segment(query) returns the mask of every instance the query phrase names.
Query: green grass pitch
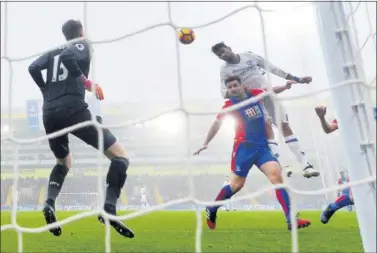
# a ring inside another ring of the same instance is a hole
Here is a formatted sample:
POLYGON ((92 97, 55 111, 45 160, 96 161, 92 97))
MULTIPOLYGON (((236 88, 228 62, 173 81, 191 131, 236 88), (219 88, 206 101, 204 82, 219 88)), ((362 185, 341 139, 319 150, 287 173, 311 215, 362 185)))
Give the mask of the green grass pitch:
MULTIPOLYGON (((254 212, 237 211, 231 212, 219 211, 217 230, 209 231, 205 223, 203 211, 203 223, 202 252, 291 252, 291 236, 287 229, 281 212, 254 212)), ((128 225, 133 229, 136 235, 133 239, 123 238, 111 229, 111 244, 112 252, 195 252, 195 240, 196 214, 192 211, 158 211, 127 221, 128 225)), ((355 212, 338 212, 328 225, 321 224, 319 220, 320 212, 301 212, 302 216, 312 220, 312 225, 308 228, 299 230, 299 252, 362 252, 362 246, 356 219, 355 212)), ((104 226, 98 222, 96 217, 89 217, 63 226, 63 234, 59 237, 55 237, 48 232, 36 234, 23 234, 23 252, 105 252, 104 238, 105 232, 104 226)), ((41 212, 18 212, 17 224, 27 227, 39 227, 44 225, 44 220, 41 212)), ((8 230, 1 233, 1 252, 17 252, 17 233, 13 230, 8 230)), ((1 212, 1 225, 10 224, 10 212, 1 212)), ((58 212, 57 216, 61 220, 74 214, 74 212, 58 212)))

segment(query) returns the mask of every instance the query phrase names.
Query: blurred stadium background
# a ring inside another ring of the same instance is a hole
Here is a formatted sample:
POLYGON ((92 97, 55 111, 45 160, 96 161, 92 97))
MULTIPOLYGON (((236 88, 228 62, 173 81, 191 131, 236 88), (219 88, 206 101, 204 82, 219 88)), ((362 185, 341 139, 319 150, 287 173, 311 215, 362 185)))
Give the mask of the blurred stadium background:
MULTIPOLYGON (((106 96, 101 108, 105 125, 150 118, 164 112, 183 106, 190 114, 188 123, 183 113, 178 111, 144 123, 111 129, 128 150, 131 162, 128 179, 120 201, 121 208, 137 208, 140 200, 140 187, 144 185, 147 190, 151 206, 189 195, 187 170, 189 165, 194 172, 195 196, 203 200, 212 200, 228 174, 233 132, 232 122, 228 122, 214 140, 209 150, 194 158, 191 154, 202 142, 214 115, 198 115, 194 113, 217 112, 222 105, 219 90, 219 69, 222 62, 211 53, 210 46, 222 40, 238 52, 249 50, 265 55, 261 32, 261 21, 257 9, 248 9, 212 25, 195 30, 198 39, 190 45, 179 45, 179 58, 177 58, 175 41, 176 33, 169 26, 161 26, 130 37, 112 42, 95 44, 95 51, 91 73, 103 86, 106 96), (178 60, 181 64, 180 74, 177 68, 178 60)), ((155 24, 167 22, 169 11, 166 3, 87 3, 9 3, 5 14, 5 8, 1 8, 1 45, 7 48, 7 56, 20 59, 34 53, 46 50, 63 42, 60 27, 67 18, 67 13, 86 22, 85 26, 89 38, 97 42, 123 36, 155 24), (8 20, 9 32, 5 35, 5 16, 8 20), (19 22, 19 15, 29 22, 19 22), (50 18, 50 13, 54 13, 54 18, 50 18), (25 37, 29 38, 25 47, 25 37)), ((297 75, 313 75, 313 85, 299 85, 280 95, 280 99, 314 93, 329 86, 317 29, 317 14, 311 3, 294 3, 260 2, 260 7, 276 11, 264 12, 264 24, 269 60, 278 66, 297 75)), ((323 133, 313 108, 323 103, 328 106, 328 119, 334 117, 334 109, 328 91, 309 97, 284 101, 291 124, 310 160, 323 174, 320 178, 307 180, 301 176, 299 167, 291 153, 282 142, 281 162, 285 166, 290 166, 295 173, 287 182, 300 190, 313 190, 334 186, 340 170, 348 166, 342 163, 345 154, 338 133, 327 135, 323 133)), ((47 178, 54 163, 54 158, 45 140, 23 145, 1 140, 1 200, 2 210, 9 209, 12 201, 11 189, 14 165, 18 166, 20 178, 18 185, 19 209, 38 209, 46 195, 47 178)), ((35 57, 25 59, 12 61, 13 73, 6 59, 2 58, 1 71, 1 126, 2 138, 11 132, 16 138, 25 139, 45 136, 41 120, 41 94, 25 69, 35 57), (10 106, 12 115, 8 115, 10 106)), ((97 202, 97 170, 97 152, 71 136, 70 145, 73 157, 73 167, 64 185, 63 194, 58 200, 60 209, 81 209, 94 207, 97 202)), ((375 37, 375 3, 358 2, 345 4, 361 47, 360 52, 364 62, 365 80, 375 88, 376 54, 375 37)), ((178 2, 170 4, 171 18, 178 24, 202 25, 230 13, 228 12, 245 6, 244 2, 198 3, 178 2), (198 8, 207 15, 197 15, 198 8)), ((334 192, 316 196, 298 196, 297 202, 303 209, 320 209, 325 203, 334 198, 334 192)), ((262 195, 252 200, 238 203, 237 208, 252 209, 254 205, 271 205, 263 208, 279 208, 272 193, 270 197, 262 195)), ((268 185, 263 175, 253 168, 246 186, 240 194, 244 194, 268 185)), ((372 103, 376 104, 375 89, 369 91, 372 103)), ((281 85, 282 80, 272 76, 273 85, 281 85)), ((108 162, 103 160, 103 170, 107 170, 108 162)), ((192 208, 186 206, 174 208, 192 208)))
MULTIPOLYGON (((189 126, 190 142, 187 146, 185 118, 179 110, 145 122, 111 129, 128 150, 131 162, 128 178, 119 202, 120 208, 124 210, 140 208, 140 187, 146 187, 149 204, 153 206, 172 200, 189 196, 189 185, 187 169, 192 169, 195 187, 195 197, 201 200, 211 201, 228 175, 233 132, 231 120, 227 122, 209 149, 197 158, 190 155, 200 145, 214 117, 213 115, 189 116, 189 126)), ((292 124, 310 160, 322 173, 322 178, 306 179, 302 177, 300 167, 283 143, 282 165, 289 166, 294 172, 293 176, 287 182, 300 190, 314 190, 334 185, 342 167, 341 160, 341 148, 338 136, 327 136, 323 134, 313 109, 319 101, 315 98, 285 103, 289 110, 292 124), (314 112, 302 121, 300 115, 314 112)), ((17 164, 20 174, 18 185, 18 210, 36 210, 40 208, 45 198, 47 184, 50 171, 55 162, 46 140, 35 142, 31 144, 18 144, 8 140, 1 141, 1 200, 2 210, 11 209, 12 199, 13 167, 17 164)), ((94 150, 71 135, 70 146, 74 160, 73 167, 63 187, 62 194, 58 200, 58 210, 88 210, 96 207, 98 202, 98 153, 94 150)), ((27 139, 45 136, 41 119, 41 100, 28 100, 24 107, 14 109, 11 129, 6 112, 2 112, 1 128, 4 135, 11 131, 16 138, 27 139)), ((102 105, 104 124, 117 124, 123 122, 140 120, 140 115, 157 115, 171 108, 175 108, 175 104, 163 103, 123 104, 102 105)), ((280 208, 275 199, 274 191, 251 200, 236 202, 237 209, 254 210, 280 208)), ((300 209, 321 209, 328 199, 332 199, 335 193, 331 193, 315 196, 297 196, 297 202, 300 209)), ((258 190, 269 185, 263 174, 253 167, 247 186, 241 191, 241 195, 258 190)), ((216 112, 221 104, 221 100, 204 100, 188 101, 185 105, 188 111, 196 112, 204 108, 208 111, 216 112)), ((171 207, 175 209, 192 209, 189 204, 171 207)), ((108 161, 103 160, 104 173, 108 170, 108 161)))

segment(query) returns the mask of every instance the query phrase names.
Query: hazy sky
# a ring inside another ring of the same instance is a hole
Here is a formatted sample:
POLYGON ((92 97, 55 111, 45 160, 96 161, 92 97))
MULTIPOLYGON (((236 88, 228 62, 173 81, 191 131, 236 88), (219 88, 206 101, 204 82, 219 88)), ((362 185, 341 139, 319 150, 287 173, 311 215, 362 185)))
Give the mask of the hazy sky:
MULTIPOLYGON (((210 47, 221 40, 228 44, 236 51, 251 50, 264 56, 261 29, 261 22, 257 9, 246 9, 221 22, 195 30, 198 39, 191 45, 179 45, 181 72, 177 71, 176 44, 176 31, 168 26, 162 26, 128 38, 111 43, 96 44, 92 68, 93 77, 103 86, 106 98, 105 102, 124 102, 178 100, 178 84, 181 79, 183 99, 191 99, 220 98, 219 69, 222 62, 211 53, 210 47)), ((283 69, 296 75, 313 75, 314 81, 312 85, 298 86, 285 94, 289 96, 327 87, 327 81, 317 29, 315 8, 309 4, 299 8, 304 3, 259 3, 264 8, 284 10, 264 14, 268 52, 270 60, 283 69)), ((65 42, 61 32, 61 24, 71 18, 84 20, 84 3, 20 3, 8 3, 8 23, 4 24, 4 3, 1 3, 2 32, 1 37, 2 47, 6 39, 8 50, 7 55, 12 58, 24 57, 48 50, 65 42), (4 38, 4 25, 8 25, 8 36, 4 38)), ((159 2, 153 3, 87 3, 87 28, 89 39, 96 41, 101 41, 119 37, 156 24, 168 22, 168 4, 159 2)), ((230 2, 224 3, 183 3, 171 3, 171 13, 174 24, 181 26, 197 26, 217 19, 247 4, 230 2)), ((34 58, 20 62, 14 62, 13 91, 13 101, 15 106, 25 106, 25 100, 41 98, 40 91, 29 76, 27 68, 34 58)), ((362 43, 371 32, 366 17, 367 4, 362 3, 356 14, 360 40, 362 43)), ((1 65, 1 105, 5 107, 8 103, 9 79, 9 67, 3 59, 1 65)), ((367 80, 371 80, 375 75, 375 45, 371 39, 362 54, 368 56, 366 64, 367 80)), ((376 3, 368 3, 372 26, 372 31, 376 32, 376 3)), ((284 84, 282 79, 273 79, 275 85, 284 84)))

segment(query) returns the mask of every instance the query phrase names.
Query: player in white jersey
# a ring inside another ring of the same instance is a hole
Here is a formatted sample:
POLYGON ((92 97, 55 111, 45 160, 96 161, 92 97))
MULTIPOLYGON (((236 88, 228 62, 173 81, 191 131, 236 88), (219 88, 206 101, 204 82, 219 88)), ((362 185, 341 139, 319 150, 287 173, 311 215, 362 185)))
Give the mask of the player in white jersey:
POLYGON ((140 199, 141 208, 149 208, 149 204, 147 200, 147 192, 145 187, 143 185, 140 189, 140 193, 141 201, 140 199))
MULTIPOLYGON (((233 53, 230 47, 229 47, 222 42, 212 46, 212 52, 221 59, 225 61, 220 70, 221 82, 221 93, 224 98, 228 98, 228 92, 225 83, 226 78, 230 76, 236 75, 240 77, 243 84, 251 88, 268 88, 268 83, 265 74, 268 71, 275 75, 283 78, 287 80, 292 80, 298 83, 310 83, 313 79, 310 77, 296 77, 267 62, 264 58, 249 51, 238 54, 233 53)), ((303 167, 303 175, 308 178, 317 177, 320 175, 307 160, 305 152, 301 149, 300 144, 297 138, 294 134, 288 122, 288 116, 283 107, 280 104, 279 108, 281 123, 276 122, 275 108, 271 98, 267 97, 264 100, 264 105, 266 108, 267 112, 272 118, 275 125, 282 124, 282 130, 286 143, 297 159, 303 167)), ((269 142, 269 146, 272 152, 277 156, 279 156, 278 145, 277 141, 272 138, 269 142)), ((292 173, 288 172, 287 174, 289 177, 292 173)))

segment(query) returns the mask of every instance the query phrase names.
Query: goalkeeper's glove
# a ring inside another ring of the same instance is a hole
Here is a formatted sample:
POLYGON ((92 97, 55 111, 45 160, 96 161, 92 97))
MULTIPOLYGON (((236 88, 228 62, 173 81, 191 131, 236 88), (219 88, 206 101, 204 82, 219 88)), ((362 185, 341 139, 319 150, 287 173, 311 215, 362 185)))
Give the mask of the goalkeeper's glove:
MULTIPOLYGON (((98 100, 102 100, 104 99, 104 95, 102 89, 98 84, 94 84, 94 85, 96 96, 98 100)), ((92 88, 92 82, 89 80, 84 76, 82 76, 82 81, 83 79, 85 87, 88 91, 92 91, 93 93, 92 88)))
POLYGON ((95 86, 96 92, 96 96, 98 100, 102 100, 104 99, 104 95, 102 89, 99 85, 97 85, 95 86))

